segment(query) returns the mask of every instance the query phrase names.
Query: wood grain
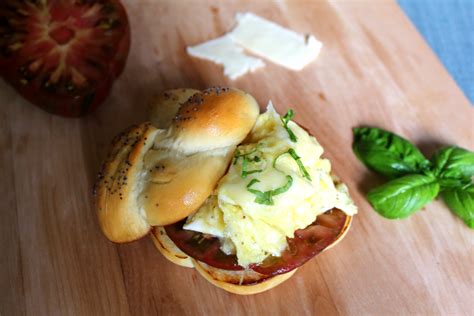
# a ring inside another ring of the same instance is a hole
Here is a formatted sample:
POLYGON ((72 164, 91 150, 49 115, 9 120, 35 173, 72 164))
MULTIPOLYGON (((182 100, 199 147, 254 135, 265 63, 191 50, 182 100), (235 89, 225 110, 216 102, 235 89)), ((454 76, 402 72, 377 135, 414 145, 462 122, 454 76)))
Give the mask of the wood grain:
POLYGON ((428 156, 443 144, 455 144, 474 150, 474 112, 468 101, 396 4, 391 1, 243 1, 129 0, 125 2, 132 28, 132 48, 126 68, 105 104, 95 113, 83 119, 65 119, 45 113, 22 100, 4 82, 0 82, 0 186, 2 218, 0 225, 0 241, 3 251, 0 276, 0 315, 96 315, 297 314, 305 315, 390 314, 470 314, 474 308, 474 281, 472 271, 474 260, 473 233, 440 202, 433 203, 410 218, 402 221, 385 220, 372 211, 364 197, 365 191, 382 181, 362 167, 351 152, 351 128, 360 125, 380 126, 395 131, 414 141, 428 156), (91 204, 92 184, 108 144, 114 135, 131 124, 146 120, 146 104, 154 94, 169 88, 183 87, 204 88, 213 85, 235 86, 253 94, 263 107, 270 98, 279 110, 295 107, 298 122, 308 127, 323 145, 337 172, 349 186, 360 211, 347 238, 334 249, 319 256, 301 268, 293 278, 269 292, 248 297, 235 296, 212 287, 193 270, 177 267, 160 256, 149 239, 118 246, 109 242, 101 235, 91 204), (300 72, 291 72, 268 62, 265 68, 233 82, 225 78, 217 65, 186 56, 184 47, 219 36, 232 27, 234 13, 251 11, 298 31, 313 34, 325 44, 319 59, 300 72))

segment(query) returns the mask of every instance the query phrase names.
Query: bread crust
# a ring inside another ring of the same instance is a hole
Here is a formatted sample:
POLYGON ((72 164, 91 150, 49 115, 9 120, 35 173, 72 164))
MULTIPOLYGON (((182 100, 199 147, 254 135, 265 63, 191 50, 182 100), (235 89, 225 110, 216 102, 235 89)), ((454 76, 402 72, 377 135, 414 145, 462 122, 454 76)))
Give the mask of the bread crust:
POLYGON ((181 89, 177 89, 167 90, 162 93, 154 98, 150 105, 150 115, 149 113, 150 122, 156 127, 161 129, 165 129, 169 128, 181 105, 185 103, 189 98, 200 91, 194 89, 185 88, 181 89))
POLYGON ((346 215, 346 220, 344 226, 339 234, 336 238, 336 240, 322 251, 323 252, 333 247, 339 243, 347 234, 348 233, 351 226, 353 220, 353 216, 346 215))
POLYGON ((109 240, 120 243, 133 241, 144 236, 149 232, 151 228, 144 214, 139 211, 140 207, 137 203, 138 197, 136 192, 140 186, 140 173, 143 163, 142 161, 145 154, 152 145, 152 140, 159 131, 148 123, 133 126, 123 133, 119 134, 113 141, 107 158, 103 165, 96 182, 94 191, 95 199, 95 207, 97 211, 99 222, 103 232, 109 240))
POLYGON ((154 227, 151 232, 150 236, 160 253, 167 259, 173 263, 184 267, 193 268, 194 265, 190 257, 179 249, 168 236, 165 231, 163 227, 154 227))
POLYGON ((259 114, 259 106, 255 99, 249 94, 237 89, 225 88, 216 87, 204 90, 195 94, 184 103, 180 107, 170 127, 170 138, 161 141, 156 147, 175 149, 188 154, 239 145, 252 129, 259 114))
POLYGON ((173 223, 185 218, 200 207, 212 192, 219 179, 225 174, 236 146, 243 140, 253 127, 259 112, 258 104, 250 95, 236 89, 220 88, 212 88, 201 92, 193 89, 179 89, 166 92, 156 100, 155 109, 160 109, 155 114, 159 116, 165 109, 170 112, 155 121, 163 127, 170 126, 166 129, 158 129, 148 122, 131 128, 117 137, 113 143, 96 184, 95 205, 103 232, 112 241, 120 243, 136 240, 147 234, 152 226, 161 226, 173 223), (170 113, 177 111, 172 120, 170 113))
POLYGON ((265 277, 260 280, 256 280, 254 283, 240 284, 236 282, 244 272, 240 271, 229 271, 213 268, 201 262, 192 259, 196 270, 208 281, 212 284, 231 293, 242 295, 248 295, 260 293, 271 289, 289 279, 298 270, 296 269, 289 272, 271 277, 265 277))
POLYGON ((188 216, 200 207, 212 192, 220 178, 224 175, 232 158, 234 149, 230 148, 220 153, 213 155, 209 153, 198 153, 193 155, 180 157, 175 155, 173 159, 169 158, 170 152, 164 152, 164 154, 157 153, 153 163, 154 166, 160 166, 160 168, 151 168, 150 179, 145 187, 142 195, 148 197, 143 199, 141 203, 146 212, 148 223, 153 226, 162 226, 174 223, 188 216))

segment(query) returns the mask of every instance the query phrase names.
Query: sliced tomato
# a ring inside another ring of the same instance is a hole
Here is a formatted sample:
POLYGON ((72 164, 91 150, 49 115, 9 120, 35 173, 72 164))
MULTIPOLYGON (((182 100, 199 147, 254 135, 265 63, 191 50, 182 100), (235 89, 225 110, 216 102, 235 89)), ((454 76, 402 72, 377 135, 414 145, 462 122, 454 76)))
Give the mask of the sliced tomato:
POLYGON ((288 272, 302 265, 336 241, 337 237, 342 231, 345 225, 346 219, 346 214, 336 208, 330 211, 318 216, 316 221, 304 229, 296 230, 293 238, 287 238, 288 246, 280 257, 276 257, 270 256, 258 265, 252 265, 251 268, 255 271, 265 275, 276 275, 288 272))
MULTIPOLYGON (((333 243, 342 232, 344 228, 347 216, 341 210, 333 209, 323 214, 318 216, 315 222, 303 229, 295 231, 294 238, 287 238, 288 246, 280 257, 276 257, 270 256, 260 264, 250 266, 251 269, 261 274, 272 276, 288 272, 299 267, 333 243)), ((207 236, 201 233, 183 229, 185 220, 165 227, 166 232, 172 241, 184 252, 195 259, 214 267, 226 270, 242 270, 244 267, 238 266, 236 255, 227 255, 220 250, 220 242, 218 238, 207 236)))
POLYGON ((220 250, 220 242, 218 238, 209 236, 202 233, 183 229, 183 225, 185 224, 185 219, 179 222, 165 227, 166 232, 169 237, 182 251, 195 259, 214 267, 226 270, 242 270, 243 268, 238 265, 236 255, 227 255, 220 250))
POLYGON ((124 8, 119 0, 0 0, 0 75, 24 97, 32 103, 52 113, 65 116, 80 116, 92 111, 101 104, 108 95, 114 81, 123 70, 130 47, 130 33, 128 19, 124 8))

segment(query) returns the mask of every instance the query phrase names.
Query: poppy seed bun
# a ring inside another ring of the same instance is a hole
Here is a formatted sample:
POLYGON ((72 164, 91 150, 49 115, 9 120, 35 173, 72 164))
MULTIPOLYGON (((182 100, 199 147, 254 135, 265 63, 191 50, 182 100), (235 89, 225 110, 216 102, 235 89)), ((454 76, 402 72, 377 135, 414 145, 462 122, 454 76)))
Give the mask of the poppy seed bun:
POLYGON ((232 157, 235 147, 231 147, 186 155, 171 149, 161 150, 150 149, 144 158, 146 169, 149 175, 139 202, 146 212, 148 223, 153 226, 161 226, 171 224, 185 218, 199 208, 213 191, 218 181, 224 174, 232 157))
POLYGON ((161 140, 155 143, 155 147, 160 148, 174 149, 182 152, 188 154, 232 146, 238 145, 247 135, 254 125, 259 113, 259 108, 255 99, 249 94, 237 89, 221 88, 211 88, 195 94, 190 97, 185 103, 181 105, 169 129, 169 138, 161 140))
MULTIPOLYGON (((172 99, 165 99, 168 109, 179 109, 168 129, 157 129, 149 123, 144 123, 120 135, 111 149, 96 188, 96 206, 101 227, 107 237, 113 242, 125 242, 135 240, 142 237, 150 230, 150 226, 161 226, 174 223, 186 217, 199 208, 212 192, 218 181, 224 174, 231 160, 235 148, 247 135, 253 127, 259 113, 258 103, 251 96, 237 89, 215 88, 195 93, 183 104, 179 103, 182 98, 176 98, 174 106, 169 103, 172 99)), ((159 124, 167 125, 166 121, 159 124)))
POLYGON ((131 128, 115 137, 107 158, 98 177, 95 188, 95 205, 98 215, 101 228, 106 237, 115 242, 126 242, 138 239, 146 235, 151 228, 138 202, 138 196, 143 186, 141 172, 143 168, 143 157, 153 144, 152 140, 159 131, 149 124, 142 124, 131 128))
POLYGON ((150 122, 156 127, 162 129, 166 129, 170 127, 172 120, 175 116, 180 106, 184 103, 193 95, 200 92, 199 90, 191 89, 175 89, 171 90, 168 90, 155 97, 151 103, 150 112, 150 122))

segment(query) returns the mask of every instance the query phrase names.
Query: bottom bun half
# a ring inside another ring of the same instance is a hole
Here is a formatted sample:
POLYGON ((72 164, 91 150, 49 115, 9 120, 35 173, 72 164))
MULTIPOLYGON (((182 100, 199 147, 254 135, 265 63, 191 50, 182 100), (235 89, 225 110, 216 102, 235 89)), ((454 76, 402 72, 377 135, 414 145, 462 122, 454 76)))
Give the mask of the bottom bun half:
POLYGON ((287 280, 295 273, 297 269, 292 270, 290 272, 270 277, 262 275, 252 270, 232 271, 224 270, 212 267, 202 262, 192 259, 196 269, 204 278, 212 284, 231 293, 242 295, 247 295, 260 293, 273 288, 287 280))
POLYGON ((351 226, 353 218, 353 216, 351 216, 347 215, 346 218, 344 225, 342 229, 337 236, 335 241, 325 248, 322 252, 326 251, 335 246, 346 236, 351 226))
POLYGON ((185 267, 193 268, 194 266, 192 259, 186 254, 180 250, 168 236, 164 228, 162 227, 154 227, 150 235, 156 247, 162 255, 170 261, 178 265, 185 267))

